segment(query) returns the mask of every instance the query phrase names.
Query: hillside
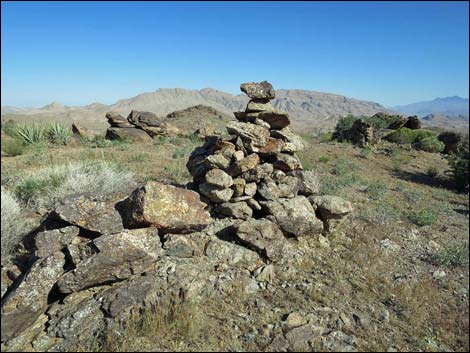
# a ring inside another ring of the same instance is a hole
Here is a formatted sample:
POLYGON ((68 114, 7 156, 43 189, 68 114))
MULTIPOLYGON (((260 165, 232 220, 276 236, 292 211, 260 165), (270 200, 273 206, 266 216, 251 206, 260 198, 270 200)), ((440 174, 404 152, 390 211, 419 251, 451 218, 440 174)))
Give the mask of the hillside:
MULTIPOLYGON (((11 107, 2 107, 2 120, 12 119, 17 121, 34 120, 44 121, 49 120, 79 121, 97 131, 103 131, 107 126, 104 114, 108 111, 116 111, 126 116, 132 109, 150 111, 160 115, 164 115, 193 106, 200 105, 210 106, 224 114, 232 116, 233 111, 243 110, 247 103, 247 97, 240 95, 235 95, 209 88, 198 90, 190 90, 179 88, 173 89, 160 89, 153 92, 143 93, 131 98, 122 99, 111 105, 96 103, 85 106, 73 107, 64 106, 58 103, 52 103, 41 108, 23 109, 11 107)), ((333 128, 338 118, 349 114, 358 115, 371 115, 380 111, 388 111, 382 105, 372 102, 363 101, 334 94, 293 89, 295 90, 276 90, 276 97, 273 103, 276 108, 286 110, 290 115, 293 122, 293 127, 298 129, 333 128)))

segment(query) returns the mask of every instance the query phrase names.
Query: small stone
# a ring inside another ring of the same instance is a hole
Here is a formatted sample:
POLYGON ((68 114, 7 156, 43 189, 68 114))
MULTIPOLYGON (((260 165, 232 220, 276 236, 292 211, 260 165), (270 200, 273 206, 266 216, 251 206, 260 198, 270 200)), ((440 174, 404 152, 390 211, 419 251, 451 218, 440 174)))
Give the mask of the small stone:
POLYGON ((255 270, 254 274, 257 281, 264 282, 272 282, 275 276, 274 267, 272 264, 270 264, 261 267, 255 270))
POLYGON ((218 168, 224 170, 226 170, 230 165, 230 160, 226 158, 221 154, 215 154, 209 156, 205 159, 207 166, 209 169, 218 168))
POLYGON ((256 194, 257 190, 257 184, 255 183, 247 183, 245 186, 244 193, 249 196, 253 197, 256 194))
POLYGON ((252 198, 249 199, 245 201, 248 205, 250 207, 254 210, 256 211, 260 211, 262 208, 258 201, 252 198))
POLYGON ((390 315, 389 311, 385 309, 380 315, 380 321, 387 322, 389 321, 390 315))
POLYGON ((203 183, 199 185, 199 191, 211 201, 215 203, 221 203, 226 202, 230 200, 234 192, 234 190, 229 188, 222 189, 216 186, 207 183, 203 183))
POLYGON ((295 156, 283 153, 281 153, 274 156, 273 164, 274 168, 287 172, 292 171, 298 169, 302 169, 301 163, 300 163, 299 159, 295 156))
POLYGON ((244 191, 246 183, 245 179, 239 178, 234 178, 233 181, 232 189, 234 190, 234 196, 237 197, 242 196, 244 193, 244 191))
POLYGON ((445 277, 446 277, 446 272, 443 270, 438 270, 434 271, 432 276, 433 276, 434 279, 441 279, 445 277))
POLYGON ((252 209, 248 206, 246 202, 239 202, 233 203, 228 202, 220 204, 216 207, 215 212, 220 215, 234 218, 243 219, 247 219, 251 218, 253 213, 252 209))
POLYGON ((239 161, 243 159, 245 156, 244 152, 240 150, 234 152, 233 157, 235 161, 239 161))
POLYGON ((291 312, 282 323, 282 326, 285 332, 290 331, 291 329, 305 325, 307 322, 306 318, 301 314, 297 312, 291 312))
POLYGON ((222 170, 220 169, 213 169, 209 171, 205 174, 205 179, 208 184, 216 186, 220 188, 228 188, 233 184, 233 180, 232 177, 222 170))

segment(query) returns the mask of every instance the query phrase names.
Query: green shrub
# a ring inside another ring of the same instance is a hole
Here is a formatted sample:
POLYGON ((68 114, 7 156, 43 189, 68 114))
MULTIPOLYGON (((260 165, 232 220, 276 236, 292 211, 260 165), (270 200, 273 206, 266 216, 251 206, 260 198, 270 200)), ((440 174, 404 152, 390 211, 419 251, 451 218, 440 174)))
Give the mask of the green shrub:
POLYGON ((411 222, 419 226, 423 226, 430 225, 434 224, 437 220, 437 214, 431 210, 423 209, 419 210, 414 210, 409 213, 408 217, 411 222))
POLYGON ((438 251, 431 256, 431 260, 434 264, 443 266, 452 267, 462 266, 469 263, 469 243, 463 244, 455 244, 448 246, 443 249, 438 251))
POLYGON ((345 132, 351 128, 353 124, 356 120, 361 119, 365 122, 371 125, 371 127, 378 129, 381 128, 386 128, 392 123, 399 120, 402 120, 401 116, 397 115, 391 115, 384 113, 377 113, 370 117, 364 116, 356 116, 350 115, 343 117, 339 119, 335 128, 335 132, 333 135, 337 137, 341 136, 345 136, 345 132))
POLYGON ((324 155, 323 155, 319 157, 319 162, 323 163, 327 163, 329 161, 329 157, 324 155))
POLYGON ((468 137, 460 143, 457 149, 456 153, 450 156, 449 162, 453 176, 458 188, 461 189, 467 188, 469 184, 469 142, 468 137))
POLYGON ((333 133, 331 132, 325 132, 320 135, 320 142, 327 142, 332 141, 333 137, 333 133))
POLYGON ((17 138, 12 138, 14 139, 9 139, 5 141, 2 141, 2 150, 6 153, 11 156, 15 156, 23 154, 26 146, 24 145, 23 141, 17 138))
POLYGON ((435 137, 428 137, 421 139, 416 145, 417 148, 426 152, 437 153, 439 153, 443 151, 445 147, 445 145, 435 137))
POLYGON ((67 123, 55 122, 48 125, 46 129, 46 134, 47 140, 51 143, 55 145, 66 145, 69 141, 73 134, 71 127, 67 123))
POLYGON ((386 138, 388 141, 400 144, 411 144, 420 142, 424 139, 433 137, 435 138, 437 137, 437 133, 433 131, 421 129, 411 129, 403 127, 397 130, 386 138))
POLYGON ((377 181, 379 182, 371 182, 367 187, 365 191, 369 198, 373 199, 374 200, 380 200, 385 194, 388 190, 388 189, 385 183, 381 181, 377 181))

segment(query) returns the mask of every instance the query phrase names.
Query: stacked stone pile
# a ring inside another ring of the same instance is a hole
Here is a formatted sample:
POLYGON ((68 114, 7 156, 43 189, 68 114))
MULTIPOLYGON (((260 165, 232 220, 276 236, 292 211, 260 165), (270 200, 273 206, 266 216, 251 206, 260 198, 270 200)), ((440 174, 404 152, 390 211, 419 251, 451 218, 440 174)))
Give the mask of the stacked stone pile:
MULTIPOLYGON (((229 217, 239 219, 266 219, 279 225, 284 235, 297 237, 304 234, 317 233, 330 228, 326 226, 328 212, 320 212, 317 206, 325 203, 316 202, 316 196, 319 192, 319 184, 314 172, 304 171, 296 153, 304 148, 302 139, 289 129, 290 122, 288 113, 274 108, 270 101, 275 98, 275 91, 270 83, 265 81, 260 83, 245 83, 240 86, 242 92, 246 93, 250 99, 244 112, 234 112, 237 121, 232 121, 227 124, 228 136, 213 135, 207 136, 205 144, 193 152, 187 164, 197 189, 210 205, 214 216, 222 218, 229 217)), ((350 204, 345 201, 346 208, 350 210, 350 204)))

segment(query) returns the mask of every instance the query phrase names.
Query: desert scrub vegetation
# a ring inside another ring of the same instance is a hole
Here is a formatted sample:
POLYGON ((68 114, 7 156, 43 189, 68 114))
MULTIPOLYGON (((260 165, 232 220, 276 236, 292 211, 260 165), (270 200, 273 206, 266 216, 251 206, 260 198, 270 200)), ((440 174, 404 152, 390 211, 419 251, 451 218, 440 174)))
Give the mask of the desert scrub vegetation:
POLYGON ((26 147, 24 143, 20 139, 16 138, 10 138, 12 139, 7 139, 4 141, 2 141, 1 148, 4 152, 10 156, 15 156, 22 155, 25 151, 26 147))
POLYGON ((421 209, 411 210, 408 215, 408 218, 412 223, 421 227, 422 226, 432 225, 437 222, 438 217, 437 213, 430 209, 426 209, 425 208, 421 209))
POLYGON ((469 262, 469 243, 459 243, 457 244, 452 244, 432 254, 430 257, 431 262, 437 265, 448 267, 454 267, 467 265, 469 262))
POLYGON ((372 116, 357 116, 349 115, 345 117, 340 118, 336 124, 335 131, 334 135, 342 136, 345 132, 351 128, 353 124, 356 120, 360 119, 369 124, 374 128, 387 128, 392 122, 398 121, 402 119, 399 115, 395 115, 381 114, 379 113, 372 116))
POLYGON ((1 256, 4 257, 12 253, 16 245, 21 241, 23 237, 28 231, 30 227, 29 221, 22 217, 22 210, 21 206, 14 195, 2 186, 1 191, 1 256))
POLYGON ((93 148, 104 148, 115 147, 128 148, 132 141, 127 139, 123 139, 109 140, 105 138, 105 136, 100 135, 96 135, 92 137, 83 137, 80 139, 82 143, 83 144, 88 147, 93 148))
POLYGON ((458 147, 457 152, 450 157, 449 162, 451 168, 452 174, 458 188, 463 189, 468 188, 469 182, 469 140, 467 135, 466 139, 460 143, 458 147))
POLYGON ((63 197, 71 194, 88 192, 100 195, 106 195, 119 191, 123 185, 133 182, 133 173, 122 169, 119 165, 113 163, 100 161, 102 162, 70 162, 66 164, 44 167, 38 170, 31 171, 21 176, 14 187, 15 194, 19 201, 24 204, 36 207, 52 207, 57 200, 63 197))

